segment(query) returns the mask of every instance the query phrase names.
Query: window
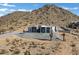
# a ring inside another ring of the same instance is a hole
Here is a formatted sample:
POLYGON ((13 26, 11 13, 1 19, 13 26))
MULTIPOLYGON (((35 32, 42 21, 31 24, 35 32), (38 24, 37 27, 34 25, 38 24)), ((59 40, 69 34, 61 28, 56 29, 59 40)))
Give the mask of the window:
POLYGON ((41 32, 44 33, 45 33, 45 27, 41 27, 41 32))
POLYGON ((47 33, 50 33, 50 27, 47 27, 46 30, 47 33))
POLYGON ((39 29, 38 27, 37 32, 40 33, 40 28, 39 29))
POLYGON ((37 31, 36 27, 32 27, 32 32, 37 32, 37 31))

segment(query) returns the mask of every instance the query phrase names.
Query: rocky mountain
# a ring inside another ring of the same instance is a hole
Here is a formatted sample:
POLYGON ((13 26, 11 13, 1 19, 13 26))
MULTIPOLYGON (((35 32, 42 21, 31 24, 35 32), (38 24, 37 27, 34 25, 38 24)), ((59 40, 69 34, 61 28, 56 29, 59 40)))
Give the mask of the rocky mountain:
POLYGON ((37 9, 39 10, 34 10, 32 13, 34 14, 34 18, 33 18, 36 22, 37 20, 37 25, 38 23, 43 24, 49 24, 50 25, 51 24, 52 25, 65 26, 72 21, 78 20, 77 16, 72 13, 71 12, 64 9, 56 6, 54 5, 45 5, 44 7, 37 9), (34 19, 35 18, 37 19, 34 19), (40 20, 41 20, 41 21, 40 22, 40 20))
POLYGON ((26 26, 39 24, 48 25, 55 25, 65 27, 71 22, 74 21, 79 20, 79 17, 71 12, 62 8, 55 5, 52 5, 48 4, 38 9, 34 10, 31 12, 23 12, 17 11, 12 13, 5 16, 0 17, 0 32, 10 31, 14 31, 22 29, 23 30, 26 26))
MULTIPOLYGON (((0 19, 0 32, 9 31, 14 31, 19 29, 17 28, 21 28, 20 24, 21 26, 22 24, 20 22, 20 17, 21 19, 24 15, 28 15, 29 13, 30 12, 25 12, 18 11, 14 12, 5 16, 2 16, 0 19)), ((23 22, 24 24, 24 21, 23 22)))

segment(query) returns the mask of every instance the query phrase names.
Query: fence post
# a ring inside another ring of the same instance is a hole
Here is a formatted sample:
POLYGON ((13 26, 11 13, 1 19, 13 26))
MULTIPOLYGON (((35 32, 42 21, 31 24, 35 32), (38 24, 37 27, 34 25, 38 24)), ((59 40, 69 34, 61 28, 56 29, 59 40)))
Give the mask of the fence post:
POLYGON ((65 39, 65 33, 61 34, 63 35, 63 41, 67 41, 65 39))

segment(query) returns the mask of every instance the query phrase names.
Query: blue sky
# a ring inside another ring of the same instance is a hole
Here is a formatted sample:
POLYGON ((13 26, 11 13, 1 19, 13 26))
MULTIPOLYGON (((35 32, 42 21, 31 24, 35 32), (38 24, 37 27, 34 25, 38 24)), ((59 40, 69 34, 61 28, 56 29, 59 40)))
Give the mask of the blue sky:
MULTIPOLYGON (((0 16, 7 15, 5 14, 11 13, 15 11, 27 11, 31 12, 31 11, 42 7, 46 4, 44 3, 0 3, 0 16)), ((79 15, 79 3, 55 3, 55 5, 56 5, 70 11, 75 14, 78 15, 79 15)))

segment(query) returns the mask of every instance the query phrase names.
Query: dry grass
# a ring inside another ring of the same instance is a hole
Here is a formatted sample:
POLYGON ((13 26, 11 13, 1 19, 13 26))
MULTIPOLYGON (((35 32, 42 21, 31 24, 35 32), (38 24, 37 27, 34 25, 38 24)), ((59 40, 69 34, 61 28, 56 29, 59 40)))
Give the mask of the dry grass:
POLYGON ((5 54, 10 54, 14 55, 18 54, 31 55, 31 54, 34 55, 40 55, 38 54, 42 55, 40 54, 44 55, 53 54, 55 53, 51 51, 55 50, 54 51, 59 47, 60 43, 59 41, 58 44, 55 40, 54 42, 52 41, 43 41, 35 39, 28 39, 22 38, 15 36, 9 36, 11 37, 7 37, 2 40, 1 38, 0 40, 1 42, 5 42, 3 43, 4 44, 0 43, 0 51, 1 49, 0 53, 5 54), (4 52, 2 53, 3 49, 4 50, 8 52, 4 52))
POLYGON ((0 54, 15 55, 51 55, 49 54, 54 55, 73 55, 71 54, 75 55, 73 54, 78 55, 79 53, 79 49, 78 44, 79 46, 79 37, 77 36, 71 35, 73 34, 66 33, 65 40, 66 41, 59 41, 61 40, 56 41, 58 40, 49 41, 45 40, 47 41, 35 39, 21 38, 14 35, 6 37, 5 37, 2 39, 0 39, 0 42, 4 42, 2 43, 0 43, 0 54))

